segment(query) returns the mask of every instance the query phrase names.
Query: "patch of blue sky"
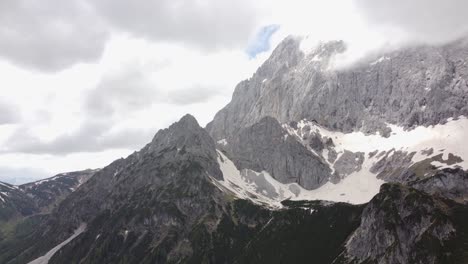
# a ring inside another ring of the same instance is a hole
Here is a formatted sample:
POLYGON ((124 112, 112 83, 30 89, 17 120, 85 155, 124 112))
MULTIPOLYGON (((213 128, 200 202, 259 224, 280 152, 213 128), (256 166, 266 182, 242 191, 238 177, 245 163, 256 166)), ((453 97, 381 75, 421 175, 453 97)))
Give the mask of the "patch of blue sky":
POLYGON ((249 43, 245 51, 248 55, 251 58, 255 58, 257 54, 267 51, 270 49, 270 40, 272 36, 280 27, 280 26, 275 24, 271 24, 263 27, 259 30, 255 36, 249 43))

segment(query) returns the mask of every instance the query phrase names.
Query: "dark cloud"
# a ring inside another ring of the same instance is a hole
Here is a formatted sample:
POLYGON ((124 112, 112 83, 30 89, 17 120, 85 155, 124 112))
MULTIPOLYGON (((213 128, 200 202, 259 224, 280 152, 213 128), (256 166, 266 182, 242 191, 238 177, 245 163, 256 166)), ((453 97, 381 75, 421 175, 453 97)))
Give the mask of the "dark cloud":
POLYGON ((10 61, 21 66, 42 71, 57 71, 79 62, 89 62, 97 60, 102 54, 109 33, 100 19, 84 1, 75 1, 49 0, 45 1, 23 0, 1 0, 0 5, 0 55, 10 61))
POLYGON ((432 43, 441 43, 454 40, 468 33, 468 17, 466 13, 468 9, 468 1, 464 0, 362 0, 355 0, 359 9, 371 25, 381 25, 394 27, 404 31, 411 40, 432 43))
POLYGON ((6 153, 50 154, 57 155, 74 153, 79 152, 98 152, 110 149, 122 148, 129 149, 140 149, 145 143, 149 142, 155 131, 136 129, 128 129, 115 132, 109 132, 112 125, 111 122, 99 121, 88 121, 82 125, 79 129, 73 132, 59 136, 51 141, 43 141, 35 136, 29 130, 22 128, 18 129, 7 141, 5 148, 1 152, 6 153))
POLYGON ((156 88, 138 68, 132 69, 128 68, 123 72, 113 75, 104 76, 96 88, 89 92, 86 97, 85 106, 86 110, 92 119, 95 115, 101 116, 104 115, 109 116, 118 111, 125 111, 127 112, 137 110, 145 107, 155 102, 159 94, 156 88))
POLYGON ((6 144, 0 152, 7 153, 50 154, 56 155, 67 154, 78 152, 97 152, 115 148, 138 149, 150 141, 156 131, 137 128, 128 128, 114 132, 110 132, 121 116, 130 112, 142 109, 153 103, 166 103, 180 105, 185 105, 203 102, 215 95, 219 94, 219 89, 199 87, 161 93, 151 87, 154 87, 141 76, 135 72, 129 71, 126 75, 115 76, 102 81, 100 85, 89 93, 85 102, 86 111, 85 120, 77 130, 61 135, 50 141, 44 141, 37 137, 27 127, 21 127, 16 130, 11 137, 6 140, 6 144))
POLYGON ((250 1, 208 0, 200 1, 164 0, 155 1, 141 0, 132 1, 120 0, 48 0, 39 2, 34 0, 1 0, 0 5, 0 56, 20 66, 43 71, 57 71, 81 62, 92 62, 98 60, 102 54, 108 38, 112 32, 127 32, 134 36, 154 41, 174 41, 210 51, 220 48, 241 47, 246 44, 256 19, 255 11, 250 1))
POLYGON ((179 105, 186 105, 203 102, 220 93, 222 89, 197 85, 181 89, 174 90, 169 88, 168 91, 164 91, 155 85, 145 73, 152 73, 148 69, 136 67, 133 64, 132 67, 128 67, 116 74, 104 76, 95 89, 92 90, 87 94, 85 102, 85 108, 90 118, 94 118, 97 116, 104 116, 108 117, 117 114, 127 113, 145 108, 152 104, 163 103, 179 105))
POLYGON ((177 41, 186 44, 194 45, 206 50, 228 47, 241 47, 245 45, 254 27, 257 15, 251 1, 247 0, 232 1, 228 0, 207 0, 201 1, 167 0, 152 1, 142 0, 129 1, 125 0, 97 0, 92 2, 98 11, 114 26, 120 29, 131 33, 136 36, 158 41, 177 41))
POLYGON ((213 96, 219 94, 220 88, 198 86, 180 90, 171 90, 167 92, 159 91, 138 68, 132 69, 128 68, 118 74, 105 76, 95 89, 91 90, 86 96, 84 105, 85 111, 84 121, 78 129, 69 133, 63 134, 50 141, 44 141, 39 138, 27 127, 21 127, 16 130, 11 137, 7 139, 5 145, 0 152, 7 153, 50 154, 56 155, 67 154, 78 152, 97 152, 109 149, 123 148, 128 149, 138 149, 150 141, 156 131, 137 128, 129 128, 111 132, 113 127, 118 123, 118 119, 124 115, 144 108, 155 103, 164 103, 182 105, 204 102, 213 96))
POLYGON ((19 110, 15 107, 8 104, 0 101, 0 125, 17 123, 20 119, 20 117, 19 110))

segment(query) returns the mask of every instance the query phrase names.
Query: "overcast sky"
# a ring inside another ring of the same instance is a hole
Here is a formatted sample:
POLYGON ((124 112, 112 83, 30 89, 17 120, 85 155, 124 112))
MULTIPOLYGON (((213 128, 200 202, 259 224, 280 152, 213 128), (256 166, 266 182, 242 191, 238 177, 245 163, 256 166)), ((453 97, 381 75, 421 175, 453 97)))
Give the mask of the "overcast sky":
POLYGON ((66 0, 1 0, 0 5, 0 174, 0 179, 15 183, 51 176, 60 172, 101 167, 140 148, 151 139, 158 129, 167 127, 186 113, 192 113, 203 126, 230 100, 232 91, 238 82, 251 76, 279 41, 289 34, 308 35, 313 41, 339 39, 347 41, 353 56, 358 57, 368 51, 386 46, 420 43, 438 44, 458 38, 468 30, 468 0, 290 0, 286 1, 272 0, 188 0, 66 0))

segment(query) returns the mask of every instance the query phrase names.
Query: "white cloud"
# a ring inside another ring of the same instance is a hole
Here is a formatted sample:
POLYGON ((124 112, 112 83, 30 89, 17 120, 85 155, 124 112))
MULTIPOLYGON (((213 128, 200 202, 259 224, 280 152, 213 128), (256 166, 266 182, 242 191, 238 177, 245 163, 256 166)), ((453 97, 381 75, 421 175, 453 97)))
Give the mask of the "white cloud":
POLYGON ((357 9, 363 16, 370 27, 381 28, 392 28, 399 31, 406 42, 419 42, 433 44, 439 44, 454 40, 466 35, 468 32, 468 16, 465 14, 468 9, 468 1, 464 0, 414 0, 410 1, 402 0, 356 0, 357 9))
POLYGON ((210 121, 212 117, 230 98, 232 90, 238 81, 249 77, 265 58, 266 53, 252 61, 242 50, 222 51, 210 54, 176 45, 162 44, 139 40, 120 35, 112 38, 107 47, 99 64, 83 74, 78 74, 76 69, 86 65, 79 65, 62 72, 51 75, 37 75, 33 82, 23 81, 28 74, 14 67, 4 67, 6 73, 13 72, 6 80, 14 89, 6 91, 10 98, 21 106, 27 120, 3 137, 2 153, 48 154, 59 155, 81 152, 98 152, 110 149, 137 149, 149 141, 156 130, 165 127, 187 113, 194 114, 202 125, 210 121), (38 87, 33 96, 27 98, 31 102, 26 105, 24 95, 31 91, 31 87, 38 87))
POLYGON ((256 8, 252 1, 246 0, 231 1, 227 0, 199 0, 195 1, 169 0, 150 1, 144 0, 127 1, 123 0, 98 0, 91 2, 102 16, 113 26, 134 36, 156 41, 174 41, 185 45, 190 44, 208 51, 212 51, 221 48, 243 48, 246 44, 255 27, 258 16, 256 8))
POLYGON ((93 117, 105 116, 107 118, 111 117, 116 111, 123 112, 133 111, 137 109, 144 108, 156 101, 158 94, 157 87, 153 87, 152 83, 148 80, 144 69, 139 69, 131 66, 116 74, 108 75, 104 75, 97 86, 86 94, 85 105, 85 109, 93 117))
POLYGON ((8 103, 1 101, 0 102, 0 125, 11 124, 13 124, 19 122, 21 118, 17 108, 8 103))

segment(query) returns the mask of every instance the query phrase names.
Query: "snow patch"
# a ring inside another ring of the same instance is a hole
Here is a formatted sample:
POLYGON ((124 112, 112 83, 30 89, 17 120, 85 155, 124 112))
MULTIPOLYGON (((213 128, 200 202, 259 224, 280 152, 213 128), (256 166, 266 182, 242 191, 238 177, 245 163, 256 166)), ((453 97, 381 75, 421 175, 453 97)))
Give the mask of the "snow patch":
POLYGON ((113 174, 113 177, 115 177, 123 170, 119 168, 118 169, 117 168, 113 174))
POLYGON ((351 174, 337 184, 328 183, 315 190, 306 190, 296 183, 282 184, 275 179, 267 172, 255 172, 251 170, 247 170, 239 171, 232 162, 225 155, 218 151, 218 161, 225 180, 217 182, 235 194, 238 198, 250 200, 258 204, 267 205, 272 208, 282 208, 281 200, 324 200, 336 202, 346 202, 354 204, 359 204, 368 202, 373 196, 379 192, 380 185, 384 183, 384 181, 377 179, 375 175, 368 171, 373 161, 371 159, 364 164, 359 172, 355 172, 351 174), (247 173, 254 174, 259 178, 246 177, 247 173), (271 193, 264 189, 267 184, 271 189, 271 193))
POLYGON ((0 185, 8 189, 18 189, 18 187, 13 185, 8 184, 1 182, 0 181, 0 185))
POLYGON ((322 186, 314 190, 306 190, 302 189, 301 194, 297 197, 293 198, 293 200, 324 200, 338 202, 345 202, 353 204, 361 204, 369 201, 379 192, 381 184, 385 183, 383 180, 377 179, 375 174, 371 173, 369 170, 375 160, 371 159, 367 159, 363 164, 360 171, 354 172, 349 175, 336 184, 329 182, 322 186))
POLYGON ((249 200, 253 201, 255 203, 268 206, 274 208, 281 208, 282 206, 280 200, 276 200, 268 197, 267 194, 257 191, 258 187, 253 181, 248 181, 247 178, 241 175, 241 171, 238 170, 232 161, 227 158, 222 152, 218 151, 218 161, 221 170, 223 174, 223 180, 219 181, 214 180, 222 186, 216 185, 222 189, 226 189, 232 193, 238 198, 249 200))
POLYGON ((228 143, 226 139, 220 139, 222 140, 218 140, 217 143, 221 145, 226 146, 228 143))
POLYGON ((403 127, 387 124, 392 130, 392 134, 387 138, 377 135, 367 135, 361 132, 346 133, 330 131, 320 126, 315 123, 304 120, 298 122, 298 129, 294 129, 287 125, 282 125, 289 133, 301 140, 307 133, 314 132, 319 132, 322 136, 331 138, 334 143, 336 152, 339 153, 345 150, 356 152, 363 152, 367 155, 369 153, 377 150, 379 152, 383 151, 398 150, 404 151, 409 153, 416 152, 412 160, 415 163, 439 154, 441 153, 434 153, 429 156, 426 154, 422 154, 426 149, 442 150, 441 152, 448 156, 449 153, 460 157, 464 160, 457 164, 466 170, 468 167, 468 147, 461 142, 465 142, 468 134, 468 118, 461 116, 456 119, 451 118, 447 119, 447 123, 428 127, 420 126, 411 130, 407 130, 403 127), (311 129, 302 129, 306 127, 311 129))
POLYGON ((310 60, 313 62, 321 62, 322 60, 322 58, 317 54, 310 60))
POLYGON ((381 57, 375 61, 369 64, 373 66, 374 65, 378 64, 382 62, 391 59, 385 56, 383 56, 381 57))
MULTIPOLYGON (((321 200, 359 204, 368 202, 379 190, 384 181, 377 178, 375 174, 370 172, 370 168, 381 158, 378 154, 386 151, 389 156, 399 150, 408 153, 415 152, 411 162, 415 163, 442 154, 442 159, 447 160, 450 153, 464 160, 450 166, 433 160, 432 164, 441 168, 450 168, 461 167, 468 170, 468 149, 464 143, 468 132, 468 119, 462 116, 456 119, 448 118, 447 123, 426 127, 421 126, 411 130, 406 130, 402 127, 387 124, 392 130, 392 134, 386 138, 379 135, 367 135, 361 132, 345 133, 327 130, 316 123, 303 120, 297 123, 297 128, 293 128, 286 124, 283 125, 289 135, 297 138, 299 142, 312 133, 318 133, 322 136, 333 140, 333 148, 337 155, 337 161, 345 151, 358 152, 363 152, 365 157, 360 170, 351 173, 336 183, 328 182, 315 190, 307 190, 295 183, 284 184, 277 181, 267 171, 238 170, 234 163, 218 150, 218 161, 224 178, 221 182, 213 179, 218 187, 234 194, 237 198, 246 199, 273 208, 282 208, 282 200, 321 200), (427 153, 430 148, 434 149, 433 153, 427 153)), ((334 164, 328 162, 329 150, 325 149, 319 153, 309 149, 313 153, 329 164, 330 168, 334 171, 334 164)))
POLYGON ((86 230, 86 224, 82 223, 74 232, 74 234, 64 241, 55 247, 53 248, 43 256, 40 257, 28 263, 29 264, 48 264, 50 258, 64 246, 86 230))
POLYGON ((53 177, 41 180, 33 182, 32 184, 36 186, 39 185, 40 185, 47 182, 55 180, 63 176, 66 176, 67 174, 68 173, 64 173, 53 177))
POLYGON ((454 165, 456 164, 450 165, 437 161, 431 161, 431 165, 432 165, 438 168, 439 169, 451 168, 452 169, 459 167, 460 166, 454 165))

